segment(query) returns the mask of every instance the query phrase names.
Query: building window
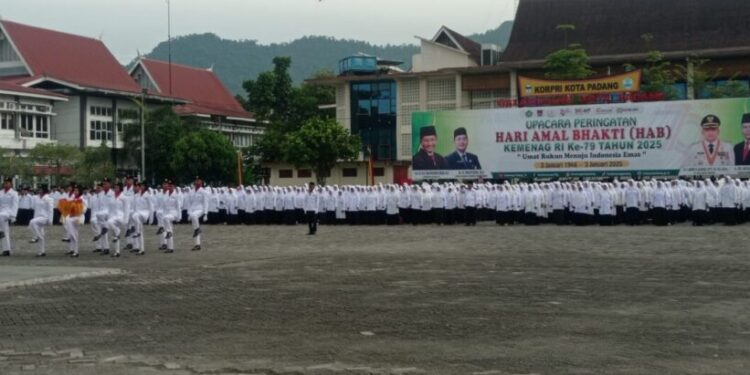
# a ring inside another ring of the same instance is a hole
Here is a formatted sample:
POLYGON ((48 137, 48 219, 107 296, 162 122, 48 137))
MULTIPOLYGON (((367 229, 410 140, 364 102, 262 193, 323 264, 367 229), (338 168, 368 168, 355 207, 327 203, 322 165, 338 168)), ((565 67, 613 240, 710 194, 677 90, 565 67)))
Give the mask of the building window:
POLYGON ((15 119, 13 115, 14 114, 4 113, 0 113, 0 129, 7 130, 14 130, 15 128, 15 119))
POLYGON ((379 167, 375 167, 377 168, 373 168, 373 175, 376 177, 381 177, 385 176, 384 169, 385 168, 379 167))
POLYGON ((111 107, 94 106, 90 106, 90 114, 94 116, 111 117, 112 117, 113 111, 111 107))
POLYGON ((375 160, 395 160, 396 140, 396 84, 392 81, 375 81, 373 82, 359 82, 351 84, 351 132, 358 135, 361 139, 365 156, 370 149, 375 160))
POLYGON ((297 173, 298 178, 310 178, 312 177, 312 173, 310 169, 299 169, 297 173))
POLYGON ((34 137, 33 115, 28 115, 22 114, 24 115, 20 115, 20 128, 21 136, 28 137, 34 137))
POLYGON ((135 109, 118 109, 118 119, 125 120, 125 119, 132 120, 139 120, 139 111, 135 109))
POLYGON ((343 168, 342 171, 342 176, 345 177, 357 177, 357 168, 343 168))
POLYGON ((104 121, 94 120, 90 122, 90 133, 89 140, 99 140, 112 141, 112 137, 113 123, 110 121, 104 121))
POLYGON ((35 133, 35 137, 40 138, 49 139, 49 118, 45 116, 36 116, 35 133))
POLYGON ((293 170, 291 169, 280 169, 279 172, 279 178, 292 178, 293 176, 293 170))

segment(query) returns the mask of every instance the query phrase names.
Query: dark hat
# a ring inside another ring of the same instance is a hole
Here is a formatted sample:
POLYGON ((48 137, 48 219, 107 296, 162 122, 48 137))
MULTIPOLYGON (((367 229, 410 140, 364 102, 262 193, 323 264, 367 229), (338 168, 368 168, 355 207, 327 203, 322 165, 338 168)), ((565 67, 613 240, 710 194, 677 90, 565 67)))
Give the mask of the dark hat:
POLYGON ((741 123, 750 123, 750 113, 744 113, 742 117, 741 123))
POLYGON ((7 182, 12 183, 13 182, 12 178, 6 178, 5 177, 4 182, 7 182))
POLYGON ((436 136, 436 130, 434 126, 426 126, 421 128, 420 129, 420 139, 426 136, 436 136))
POLYGON ((462 135, 467 136, 467 132, 465 128, 463 127, 461 127, 454 130, 454 139, 458 136, 462 135))
POLYGON ((706 116, 701 120, 700 126, 705 129, 707 128, 711 129, 715 129, 719 127, 721 123, 719 117, 715 115, 710 114, 706 116))
POLYGON ((203 179, 199 176, 197 176, 196 175, 195 180, 201 180, 203 179))

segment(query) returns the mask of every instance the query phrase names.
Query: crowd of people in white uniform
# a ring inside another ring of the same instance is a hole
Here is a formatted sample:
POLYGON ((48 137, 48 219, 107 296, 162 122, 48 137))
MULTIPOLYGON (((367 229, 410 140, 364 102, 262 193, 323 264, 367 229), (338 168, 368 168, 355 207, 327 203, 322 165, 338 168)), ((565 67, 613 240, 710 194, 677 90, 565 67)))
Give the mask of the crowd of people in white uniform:
POLYGON ((650 225, 665 226, 688 221, 697 226, 719 223, 733 225, 750 221, 750 182, 724 177, 701 180, 587 181, 524 183, 421 183, 409 185, 375 185, 317 186, 313 185, 280 187, 274 186, 204 187, 202 179, 197 177, 192 187, 178 187, 167 179, 159 188, 152 188, 128 178, 116 185, 106 178, 92 190, 86 190, 72 183, 67 189, 56 189, 52 193, 42 186, 34 195, 24 189, 20 194, 13 189, 11 180, 6 180, 0 193, 0 239, 4 257, 12 254, 10 224, 28 225, 32 236, 29 242, 38 244, 37 256, 46 256, 45 226, 61 223, 65 229, 68 255, 78 258, 82 240, 78 228, 87 224, 91 227, 94 252, 119 258, 123 240, 125 249, 142 256, 146 251, 144 239, 147 225, 156 226, 162 251, 174 253, 174 223, 190 223, 196 251, 201 249, 201 223, 235 225, 308 224, 310 234, 316 234, 318 223, 333 225, 475 225, 479 221, 491 221, 502 226, 519 224, 536 225, 547 223, 562 225, 650 225))

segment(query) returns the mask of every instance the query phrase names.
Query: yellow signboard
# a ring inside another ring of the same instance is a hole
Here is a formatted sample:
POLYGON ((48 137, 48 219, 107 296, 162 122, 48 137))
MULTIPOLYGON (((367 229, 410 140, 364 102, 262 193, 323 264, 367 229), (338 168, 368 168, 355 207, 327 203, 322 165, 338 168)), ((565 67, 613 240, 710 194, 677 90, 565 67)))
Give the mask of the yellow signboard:
POLYGON ((518 78, 520 97, 571 95, 604 94, 620 92, 636 92, 640 90, 641 70, 637 70, 628 73, 595 79, 571 80, 555 80, 539 79, 520 76, 518 78))

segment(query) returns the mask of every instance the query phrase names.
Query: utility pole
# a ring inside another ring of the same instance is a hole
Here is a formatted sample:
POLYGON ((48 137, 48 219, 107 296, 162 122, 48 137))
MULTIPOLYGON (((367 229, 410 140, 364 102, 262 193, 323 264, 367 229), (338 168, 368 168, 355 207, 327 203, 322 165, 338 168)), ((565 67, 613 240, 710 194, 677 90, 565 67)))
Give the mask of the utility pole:
POLYGON ((143 88, 141 92, 140 120, 141 124, 141 134, 140 138, 141 144, 141 181, 146 181, 146 175, 145 152, 145 115, 146 105, 145 100, 147 89, 143 88))
POLYGON ((170 99, 172 95, 172 62, 171 39, 171 11, 170 0, 166 0, 168 13, 168 60, 169 82, 169 88, 168 88, 170 99))

